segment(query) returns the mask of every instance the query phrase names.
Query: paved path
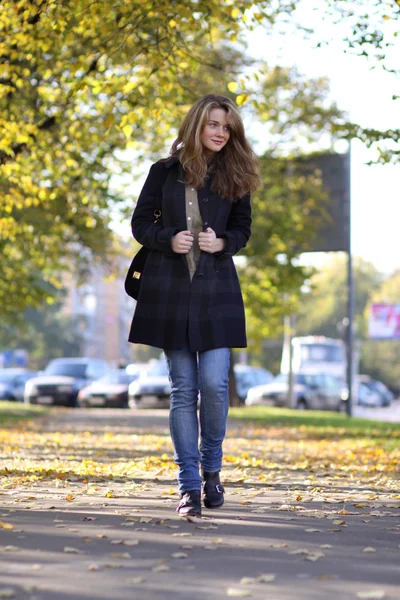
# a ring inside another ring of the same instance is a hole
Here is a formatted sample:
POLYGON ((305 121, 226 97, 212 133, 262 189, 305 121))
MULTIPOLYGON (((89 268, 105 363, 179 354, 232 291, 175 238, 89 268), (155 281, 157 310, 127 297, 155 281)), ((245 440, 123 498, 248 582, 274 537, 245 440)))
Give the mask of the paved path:
POLYGON ((363 418, 377 420, 392 422, 400 422, 400 399, 396 399, 390 407, 374 408, 369 408, 361 406, 356 406, 354 412, 354 416, 358 416, 363 418))
MULTIPOLYGON (((181 520, 175 512, 176 501, 175 482, 161 477, 130 482, 115 480, 111 483, 98 480, 93 494, 87 494, 87 484, 73 477, 58 481, 50 480, 32 488, 22 487, 0 488, 0 597, 21 600, 167 599, 188 600, 222 599, 228 597, 248 597, 260 600, 350 600, 358 597, 400 599, 400 555, 399 488, 391 501, 382 500, 377 489, 359 489, 359 506, 344 504, 342 493, 349 491, 332 488, 323 502, 318 495, 307 497, 306 484, 296 483, 296 492, 304 495, 296 504, 291 484, 283 480, 267 486, 259 481, 231 481, 227 487, 226 505, 218 511, 206 511, 203 519, 195 524, 181 520)), ((97 410, 56 411, 46 424, 47 431, 67 432, 126 432, 168 435, 168 411, 125 411, 97 410)), ((238 423, 231 423, 229 437, 235 437, 238 423)))

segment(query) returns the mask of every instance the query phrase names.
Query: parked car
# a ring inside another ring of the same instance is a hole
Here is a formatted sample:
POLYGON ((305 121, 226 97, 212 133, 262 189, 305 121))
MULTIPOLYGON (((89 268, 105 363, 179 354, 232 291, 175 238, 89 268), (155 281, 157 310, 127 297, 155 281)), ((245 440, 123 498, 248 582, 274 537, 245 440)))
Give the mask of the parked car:
POLYGON ((357 405, 373 408, 382 407, 382 397, 378 392, 374 391, 363 383, 359 382, 357 384, 357 405))
MULTIPOLYGON (((313 374, 302 373, 298 374, 294 374, 294 385, 295 407, 301 409, 336 410, 345 411, 348 393, 344 383, 338 378, 330 374, 313 374)), ((289 387, 287 374, 281 374, 276 377, 274 381, 268 384, 251 388, 248 393, 245 402, 247 406, 256 405, 278 406, 282 407, 288 405, 288 391, 289 387)))
POLYGON ((26 382, 37 374, 35 371, 22 368, 5 368, 0 370, 0 400, 6 400, 23 402, 24 392, 26 382))
MULTIPOLYGON (((383 406, 385 407, 390 406, 394 398, 394 394, 387 388, 387 386, 380 381, 374 379, 368 375, 359 375, 357 378, 358 382, 361 383, 369 389, 373 393, 379 395, 379 401, 378 406, 383 406)), ((362 399, 366 394, 361 393, 362 399)), ((369 400, 371 401, 371 397, 369 400)))
MULTIPOLYGON (((170 404, 170 397, 171 389, 168 374, 167 366, 165 360, 161 359, 155 363, 153 367, 146 371, 142 371, 138 379, 129 386, 129 402, 132 407, 139 408, 168 408, 170 404)), ((273 380, 273 375, 268 371, 259 367, 255 367, 248 365, 237 364, 234 367, 238 397, 244 402, 249 388, 253 386, 273 380)))
POLYGON ((169 381, 167 365, 165 359, 160 359, 153 364, 147 371, 142 371, 139 377, 129 385, 129 406, 136 408, 168 408, 170 403, 171 386, 169 381))
POLYGON ((24 398, 25 403, 34 404, 58 405, 67 406, 77 406, 77 397, 79 392, 82 388, 106 375, 110 370, 108 365, 104 360, 89 358, 59 358, 51 361, 41 375, 28 380, 25 387, 24 398))
POLYGON ((78 394, 78 405, 84 407, 103 407, 128 408, 128 392, 129 384, 138 377, 135 375, 129 375, 124 368, 113 371, 96 381, 81 389, 78 394))
POLYGON ((255 367, 250 365, 236 364, 234 367, 234 371, 236 382, 236 387, 238 396, 241 402, 244 403, 248 392, 250 388, 272 382, 274 380, 274 376, 267 370, 260 367, 255 367))

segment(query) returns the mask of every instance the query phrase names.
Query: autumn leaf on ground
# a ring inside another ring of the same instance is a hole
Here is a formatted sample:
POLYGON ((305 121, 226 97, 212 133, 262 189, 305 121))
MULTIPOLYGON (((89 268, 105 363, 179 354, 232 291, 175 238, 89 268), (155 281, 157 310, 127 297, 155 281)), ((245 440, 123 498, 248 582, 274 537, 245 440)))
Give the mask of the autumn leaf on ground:
POLYGON ((75 498, 75 496, 71 493, 69 493, 65 498, 67 501, 72 502, 75 498))
POLYGON ((14 529, 14 525, 11 524, 6 522, 0 521, 0 529, 10 530, 14 529))
POLYGON ((79 554, 84 554, 85 552, 76 548, 72 547, 67 547, 66 545, 63 550, 64 553, 79 554))
POLYGON ((243 590, 238 588, 228 588, 226 594, 227 592, 227 596, 232 597, 250 597, 251 593, 247 590, 243 590))

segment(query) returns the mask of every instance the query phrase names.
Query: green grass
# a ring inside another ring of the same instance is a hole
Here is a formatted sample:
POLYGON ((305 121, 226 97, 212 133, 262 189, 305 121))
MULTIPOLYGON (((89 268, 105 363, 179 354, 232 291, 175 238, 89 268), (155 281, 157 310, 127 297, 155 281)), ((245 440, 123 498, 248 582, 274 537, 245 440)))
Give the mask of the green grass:
POLYGON ((301 411, 292 409, 260 406, 253 407, 245 407, 231 408, 229 412, 230 419, 248 421, 265 426, 283 426, 300 427, 316 431, 322 429, 335 429, 343 433, 343 430, 353 435, 361 434, 367 436, 372 433, 376 436, 380 434, 400 436, 400 423, 377 421, 353 417, 349 417, 345 414, 326 411, 301 411))
POLYGON ((21 421, 30 419, 44 415, 48 410, 44 407, 31 405, 27 405, 23 403, 16 402, 0 401, 0 428, 7 427, 21 421))

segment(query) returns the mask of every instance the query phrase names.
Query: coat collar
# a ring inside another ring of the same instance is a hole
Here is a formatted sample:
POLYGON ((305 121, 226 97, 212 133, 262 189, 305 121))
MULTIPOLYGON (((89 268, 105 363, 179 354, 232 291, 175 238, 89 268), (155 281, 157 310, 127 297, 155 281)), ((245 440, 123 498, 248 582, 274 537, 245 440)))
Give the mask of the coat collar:
POLYGON ((176 154, 169 157, 165 160, 165 164, 166 168, 169 168, 179 162, 179 159, 177 155, 176 154))

